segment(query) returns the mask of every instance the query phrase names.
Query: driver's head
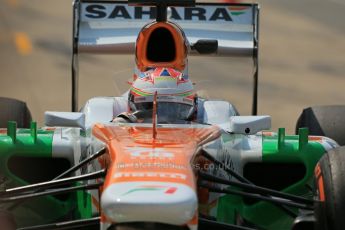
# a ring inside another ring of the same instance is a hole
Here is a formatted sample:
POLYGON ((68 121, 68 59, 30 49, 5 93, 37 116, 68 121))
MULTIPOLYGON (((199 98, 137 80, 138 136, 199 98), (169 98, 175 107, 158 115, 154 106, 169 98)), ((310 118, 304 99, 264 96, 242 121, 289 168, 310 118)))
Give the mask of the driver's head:
POLYGON ((157 92, 157 108, 158 122, 165 123, 174 123, 193 119, 196 112, 196 95, 191 81, 183 73, 172 68, 157 67, 141 73, 133 83, 129 93, 129 107, 131 112, 136 112, 144 114, 149 118, 151 117, 154 97, 155 92, 157 92))

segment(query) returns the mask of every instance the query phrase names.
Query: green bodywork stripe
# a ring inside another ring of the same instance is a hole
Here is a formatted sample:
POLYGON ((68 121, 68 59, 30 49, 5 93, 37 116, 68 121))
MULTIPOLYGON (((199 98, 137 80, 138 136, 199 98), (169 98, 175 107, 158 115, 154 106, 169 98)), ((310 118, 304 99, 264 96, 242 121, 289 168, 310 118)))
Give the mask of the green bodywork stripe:
MULTIPOLYGON (((132 86, 130 90, 137 94, 141 96, 153 96, 153 93, 147 93, 139 90, 133 87, 132 86)), ((168 94, 172 96, 177 96, 186 97, 191 95, 195 92, 191 91, 186 92, 173 94, 168 94)))
POLYGON ((141 96, 151 96, 154 94, 152 93, 146 93, 139 90, 133 87, 132 86, 130 90, 141 96))
POLYGON ((178 96, 185 97, 190 96, 195 92, 192 91, 187 92, 178 94, 175 95, 178 96))
POLYGON ((92 216, 92 201, 91 194, 86 191, 79 191, 78 190, 77 195, 78 213, 77 218, 85 219, 93 217, 92 216))
POLYGON ((232 15, 237 16, 244 14, 246 12, 231 12, 232 15))

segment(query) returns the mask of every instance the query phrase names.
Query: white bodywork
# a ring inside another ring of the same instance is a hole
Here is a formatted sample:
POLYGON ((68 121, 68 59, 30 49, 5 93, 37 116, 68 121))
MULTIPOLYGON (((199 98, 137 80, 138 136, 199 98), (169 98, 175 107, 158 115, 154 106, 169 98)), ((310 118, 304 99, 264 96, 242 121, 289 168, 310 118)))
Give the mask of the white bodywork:
POLYGON ((193 218, 197 209, 197 195, 191 188, 185 185, 176 183, 144 182, 125 182, 111 185, 102 193, 101 204, 106 216, 116 223, 139 221, 146 222, 157 222, 177 225, 181 225, 185 224, 193 218))
POLYGON ((128 103, 127 98, 123 97, 95 97, 87 101, 87 102, 81 111, 85 114, 85 122, 87 127, 91 127, 94 123, 107 123, 112 121, 112 119, 118 115, 123 112, 126 112, 128 107, 128 103))
POLYGON ((205 101, 203 104, 202 112, 203 118, 203 123, 208 124, 220 124, 228 122, 230 117, 238 115, 236 113, 236 112, 233 107, 229 102, 225 101, 205 101))
POLYGON ((52 127, 56 126, 69 127, 78 127, 84 129, 85 129, 85 115, 84 113, 70 112, 60 112, 48 111, 46 112, 45 113, 45 124, 48 126, 52 126, 52 127))
POLYGON ((227 131, 231 133, 248 135, 252 135, 264 130, 268 130, 271 129, 271 117, 269 116, 233 116, 229 118, 229 127, 223 127, 225 131, 227 131))
POLYGON ((52 158, 63 158, 68 159, 72 166, 74 165, 82 159, 87 157, 87 151, 86 153, 87 147, 86 140, 80 137, 80 129, 76 128, 56 128, 54 132, 52 148, 52 158))

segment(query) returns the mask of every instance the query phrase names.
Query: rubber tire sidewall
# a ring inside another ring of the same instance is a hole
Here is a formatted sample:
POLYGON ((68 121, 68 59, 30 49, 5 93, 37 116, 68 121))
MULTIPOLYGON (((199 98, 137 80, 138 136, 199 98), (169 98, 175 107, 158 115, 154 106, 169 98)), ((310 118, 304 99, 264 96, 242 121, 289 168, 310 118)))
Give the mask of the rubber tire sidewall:
MULTIPOLYGON (((328 152, 321 158, 316 168, 315 172, 317 171, 317 167, 320 169, 323 183, 324 193, 324 201, 316 202, 315 207, 316 226, 315 227, 316 230, 340 230, 345 229, 345 146, 334 149, 328 152)), ((318 178, 316 178, 316 190, 317 198, 320 199, 320 185, 318 182, 318 178)))
POLYGON ((7 122, 10 121, 16 121, 17 123, 17 127, 20 128, 29 128, 32 117, 31 119, 31 114, 25 102, 15 99, 10 98, 0 97, 0 128, 6 128, 7 126, 7 122))

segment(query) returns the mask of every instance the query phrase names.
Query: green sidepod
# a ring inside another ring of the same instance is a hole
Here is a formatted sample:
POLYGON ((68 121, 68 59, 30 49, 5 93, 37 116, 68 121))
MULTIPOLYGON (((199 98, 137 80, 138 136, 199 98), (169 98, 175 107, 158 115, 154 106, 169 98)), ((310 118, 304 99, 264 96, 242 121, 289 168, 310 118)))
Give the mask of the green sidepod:
MULTIPOLYGON (((312 192, 310 188, 313 186, 313 176, 314 168, 320 158, 326 151, 322 144, 318 141, 308 140, 308 129, 301 129, 299 135, 285 135, 285 129, 279 129, 278 134, 263 135, 262 142, 262 161, 260 164, 268 166, 271 165, 302 165, 304 169, 304 175, 297 181, 280 190, 282 191, 312 199, 312 192)), ((293 218, 288 215, 278 207, 267 202, 262 201, 248 202, 244 199, 238 196, 230 195, 225 195, 219 199, 217 214, 217 220, 233 224, 241 222, 246 222, 263 229, 291 229, 293 218)), ((293 174, 294 167, 284 167, 285 172, 276 172, 272 171, 271 174, 279 173, 283 173, 288 176, 293 174)), ((269 180, 270 175, 259 175, 264 180, 269 180)), ((297 215, 298 209, 292 209, 297 215)), ((273 185, 266 187, 275 187, 273 185)))
MULTIPOLYGON (((31 129, 16 129, 16 122, 9 122, 7 129, 0 129, 0 191, 14 187, 51 180, 58 175, 71 166, 67 159, 57 158, 53 158, 52 151, 54 130, 37 129, 35 121, 31 123, 31 129)), ((90 208, 83 209, 85 202, 87 203, 85 207, 90 207, 90 196, 81 192, 75 192, 66 195, 46 196, 31 199, 15 203, 6 203, 0 204, 0 209, 5 209, 13 214, 19 227, 53 222, 66 219, 89 217, 91 215, 90 208)))

